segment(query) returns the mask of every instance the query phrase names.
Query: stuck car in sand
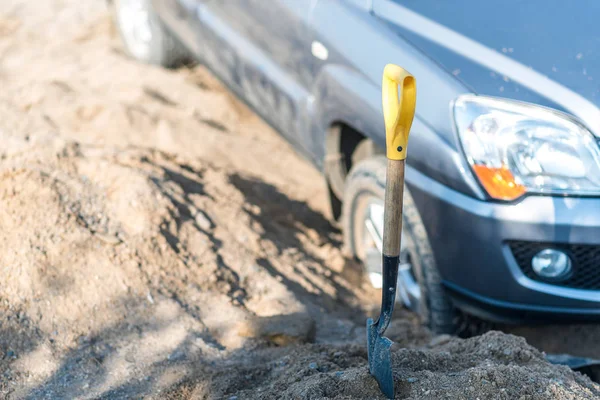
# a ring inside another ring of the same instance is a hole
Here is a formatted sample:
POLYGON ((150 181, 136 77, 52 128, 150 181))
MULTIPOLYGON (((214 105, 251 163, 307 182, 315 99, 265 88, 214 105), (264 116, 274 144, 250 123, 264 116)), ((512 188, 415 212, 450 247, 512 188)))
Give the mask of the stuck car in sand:
POLYGON ((115 19, 128 52, 138 60, 171 68, 192 57, 207 65, 228 87, 253 108, 323 172, 327 180, 332 214, 343 227, 346 247, 362 261, 372 285, 381 285, 380 257, 383 222, 383 193, 385 172, 383 120, 381 116, 381 73, 386 62, 398 62, 418 78, 419 92, 406 174, 405 211, 398 300, 421 317, 434 332, 456 333, 472 315, 488 320, 517 322, 530 320, 591 319, 600 315, 600 102, 595 74, 600 62, 593 33, 598 33, 597 2, 518 2, 519 14, 507 3, 495 8, 485 2, 465 0, 457 12, 455 3, 433 0, 275 0, 271 1, 213 0, 112 0, 115 19))

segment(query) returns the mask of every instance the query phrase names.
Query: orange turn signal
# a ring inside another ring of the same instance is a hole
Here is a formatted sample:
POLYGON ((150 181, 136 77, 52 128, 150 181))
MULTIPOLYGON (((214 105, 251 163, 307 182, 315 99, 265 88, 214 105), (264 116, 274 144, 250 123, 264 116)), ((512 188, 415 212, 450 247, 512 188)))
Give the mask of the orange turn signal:
POLYGON ((473 168, 478 178, 490 196, 496 199, 503 200, 513 200, 523 195, 526 191, 525 187, 515 182, 515 179, 512 173, 506 167, 496 168, 489 167, 482 165, 473 165, 473 168))

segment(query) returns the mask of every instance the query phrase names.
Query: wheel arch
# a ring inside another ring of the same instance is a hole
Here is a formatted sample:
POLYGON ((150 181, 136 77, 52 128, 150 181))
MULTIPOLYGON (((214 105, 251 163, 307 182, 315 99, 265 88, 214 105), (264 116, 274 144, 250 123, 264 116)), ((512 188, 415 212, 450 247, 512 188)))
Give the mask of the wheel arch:
POLYGON ((352 166, 366 157, 382 153, 385 139, 383 133, 383 121, 380 108, 381 100, 380 87, 372 82, 363 74, 347 66, 339 64, 329 64, 321 67, 312 90, 314 100, 312 109, 313 143, 318 149, 317 153, 321 153, 322 166, 327 182, 330 196, 331 214, 336 221, 341 213, 341 202, 343 197, 345 180, 352 166))
POLYGON ((380 154, 384 154, 384 150, 379 146, 370 138, 350 124, 342 120, 334 120, 327 130, 325 141, 325 150, 324 171, 330 185, 335 195, 341 199, 343 195, 345 181, 350 169, 360 161, 369 157, 380 154))

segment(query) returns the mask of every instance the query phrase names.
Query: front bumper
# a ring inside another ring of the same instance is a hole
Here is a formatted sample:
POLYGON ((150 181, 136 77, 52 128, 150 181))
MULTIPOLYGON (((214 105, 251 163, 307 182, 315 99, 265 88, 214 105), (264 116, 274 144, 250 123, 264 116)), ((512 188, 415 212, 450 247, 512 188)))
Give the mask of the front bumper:
POLYGON ((438 268, 449 291, 453 296, 458 306, 474 314, 498 320, 509 320, 538 319, 555 320, 559 318, 593 319, 600 318, 600 290, 582 290, 535 281, 525 276, 517 264, 506 241, 522 241, 600 245, 600 198, 529 196, 514 204, 487 202, 478 200, 455 191, 429 178, 412 168, 407 168, 406 181, 427 231, 438 268))

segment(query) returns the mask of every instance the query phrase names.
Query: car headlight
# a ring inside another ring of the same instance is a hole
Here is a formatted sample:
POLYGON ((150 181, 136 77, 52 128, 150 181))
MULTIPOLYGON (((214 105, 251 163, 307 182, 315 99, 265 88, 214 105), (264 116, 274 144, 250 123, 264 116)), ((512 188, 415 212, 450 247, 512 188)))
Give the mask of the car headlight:
POLYGON ((514 200, 527 192, 557 194, 600 195, 600 147, 591 133, 583 126, 565 114, 547 108, 514 101, 470 95, 463 95, 456 100, 454 106, 454 119, 465 154, 475 174, 485 189, 492 198, 503 200, 514 200))

